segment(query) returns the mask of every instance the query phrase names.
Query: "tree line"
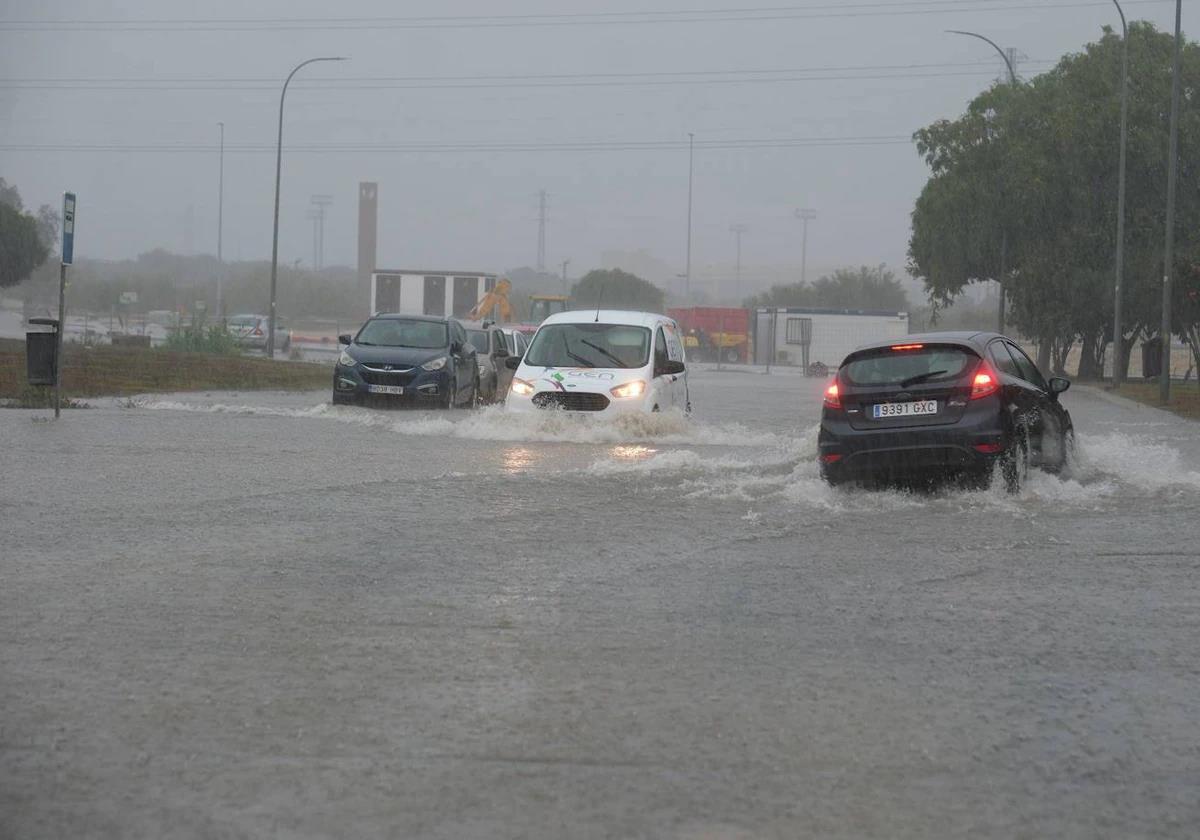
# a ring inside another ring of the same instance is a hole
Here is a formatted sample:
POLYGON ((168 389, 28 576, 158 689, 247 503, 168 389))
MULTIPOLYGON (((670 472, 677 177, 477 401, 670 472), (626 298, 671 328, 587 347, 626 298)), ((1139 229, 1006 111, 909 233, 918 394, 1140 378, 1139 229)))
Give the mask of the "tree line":
MULTIPOLYGON (((923 283, 933 307, 949 305, 969 283, 1000 279, 1008 305, 1007 324, 1038 345, 1039 364, 1061 372, 1071 349, 1080 347, 1079 377, 1100 378, 1108 346, 1116 339, 1127 370, 1133 346, 1160 333, 1173 36, 1144 21, 1129 25, 1128 154, 1122 336, 1113 337, 1122 39, 1108 27, 1100 40, 1062 58, 1055 68, 1025 84, 998 83, 974 99, 958 120, 940 120, 914 133, 915 143, 932 173, 914 206, 908 270, 923 283)), ((1188 42, 1183 51, 1174 265, 1173 334, 1187 342, 1200 363, 1200 105, 1193 93, 1200 82, 1200 47, 1188 42)))

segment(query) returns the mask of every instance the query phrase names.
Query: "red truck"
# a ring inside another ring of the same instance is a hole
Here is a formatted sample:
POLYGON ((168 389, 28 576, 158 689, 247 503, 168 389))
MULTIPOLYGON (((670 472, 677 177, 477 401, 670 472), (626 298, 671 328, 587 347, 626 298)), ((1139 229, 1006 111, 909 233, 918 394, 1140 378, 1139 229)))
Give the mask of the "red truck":
POLYGON ((684 336, 689 358, 699 361, 721 361, 731 363, 745 363, 749 361, 750 351, 750 313, 748 309, 732 307, 682 307, 668 309, 667 315, 676 320, 684 336))

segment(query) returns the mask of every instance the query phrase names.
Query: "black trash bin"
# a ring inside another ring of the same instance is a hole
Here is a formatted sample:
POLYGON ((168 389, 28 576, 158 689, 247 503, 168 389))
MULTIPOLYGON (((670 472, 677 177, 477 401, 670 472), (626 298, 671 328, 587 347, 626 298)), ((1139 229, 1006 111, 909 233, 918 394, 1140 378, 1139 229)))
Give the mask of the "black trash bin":
POLYGON ((54 327, 53 331, 28 332, 26 336, 27 377, 29 385, 52 385, 56 384, 57 358, 57 333, 58 323, 57 319, 41 318, 31 318, 29 324, 54 327))
POLYGON ((1162 342, 1157 340, 1142 343, 1141 347, 1142 353, 1142 376, 1148 379, 1159 378, 1162 368, 1162 342))

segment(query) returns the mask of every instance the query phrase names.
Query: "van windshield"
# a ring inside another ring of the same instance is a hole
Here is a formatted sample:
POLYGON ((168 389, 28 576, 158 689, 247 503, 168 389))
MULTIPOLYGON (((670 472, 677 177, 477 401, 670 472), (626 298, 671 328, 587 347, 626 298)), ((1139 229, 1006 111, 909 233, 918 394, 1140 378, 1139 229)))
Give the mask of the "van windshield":
POLYGON ((525 363, 533 366, 558 367, 635 368, 643 367, 648 363, 651 334, 648 328, 635 326, 594 323, 556 324, 544 326, 538 331, 524 359, 525 363))

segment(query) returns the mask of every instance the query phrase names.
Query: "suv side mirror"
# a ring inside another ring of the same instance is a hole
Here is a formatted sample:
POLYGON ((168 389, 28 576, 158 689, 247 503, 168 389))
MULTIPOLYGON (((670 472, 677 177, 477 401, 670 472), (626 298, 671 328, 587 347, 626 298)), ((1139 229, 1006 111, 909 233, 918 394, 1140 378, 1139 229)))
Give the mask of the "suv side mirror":
POLYGON ((450 344, 450 350, 451 354, 461 354, 463 351, 463 344, 457 340, 453 340, 450 344))
POLYGON ((522 358, 520 357, 510 355, 505 358, 505 367, 511 370, 517 370, 521 364, 522 358))
POLYGON ((1071 384, 1070 380, 1060 377, 1052 377, 1049 381, 1049 389, 1052 396, 1057 396, 1068 390, 1071 384))
POLYGON ((349 334, 340 334, 338 337, 338 343, 348 345, 352 343, 352 336, 349 334))

